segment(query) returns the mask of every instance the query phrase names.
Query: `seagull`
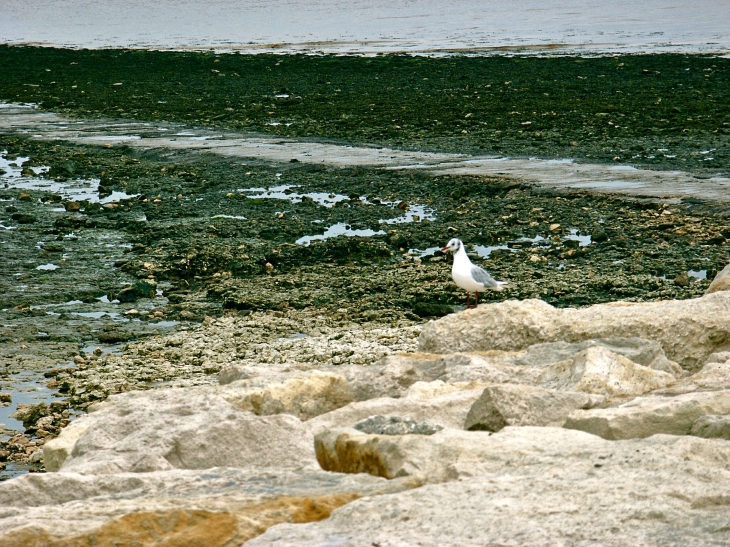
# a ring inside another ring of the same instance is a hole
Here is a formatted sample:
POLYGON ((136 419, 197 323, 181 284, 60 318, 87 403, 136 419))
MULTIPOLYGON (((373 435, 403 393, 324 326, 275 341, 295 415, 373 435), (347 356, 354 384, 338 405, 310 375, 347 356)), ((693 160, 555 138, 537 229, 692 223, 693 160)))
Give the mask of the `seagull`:
POLYGON ((445 247, 440 250, 444 252, 451 251, 455 254, 452 269, 452 277, 457 286, 467 291, 467 309, 470 309, 470 293, 475 292, 475 302, 474 309, 478 304, 478 293, 486 289, 490 289, 501 291, 508 283, 504 281, 498 281, 492 278, 488 272, 472 263, 467 255, 461 240, 454 238, 449 241, 445 247))

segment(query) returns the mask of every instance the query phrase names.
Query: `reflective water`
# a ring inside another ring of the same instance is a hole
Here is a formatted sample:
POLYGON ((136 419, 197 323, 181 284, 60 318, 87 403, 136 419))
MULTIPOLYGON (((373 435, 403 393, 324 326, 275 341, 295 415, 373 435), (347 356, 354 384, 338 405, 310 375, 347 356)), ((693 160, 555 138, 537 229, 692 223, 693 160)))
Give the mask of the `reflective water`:
MULTIPOLYGON (((403 215, 398 217, 378 220, 380 224, 397 224, 435 220, 436 216, 434 210, 424 205, 393 201, 374 199, 370 201, 365 197, 356 196, 350 197, 342 194, 322 192, 314 192, 300 193, 294 190, 299 186, 291 185, 278 185, 274 187, 238 189, 249 199, 273 199, 284 200, 294 203, 300 203, 305 199, 309 199, 321 206, 332 209, 337 203, 355 201, 370 205, 379 205, 393 209, 397 208, 403 210, 403 215)), ((349 224, 341 222, 328 227, 323 234, 308 235, 298 239, 297 244, 308 246, 313 240, 324 240, 339 236, 353 236, 368 237, 385 234, 384 230, 362 229, 353 230, 349 224)), ((226 216, 226 218, 244 218, 238 217, 226 216)), ((281 178, 281 174, 277 174, 277 178, 281 178)), ((217 215, 221 217, 226 215, 217 215)))
MULTIPOLYGON (((5 188, 26 191, 41 191, 59 195, 63 198, 70 201, 87 201, 91 203, 98 203, 105 204, 135 197, 138 194, 130 195, 124 192, 114 191, 104 198, 100 198, 98 191, 100 179, 74 179, 62 181, 37 176, 48 172, 50 168, 46 166, 34 166, 29 168, 33 175, 23 174, 23 165, 30 159, 26 157, 8 158, 6 149, 0 153, 0 182, 5 188)), ((2 226, 8 229, 12 227, 2 226)))
POLYGON ((296 244, 307 246, 309 246, 312 241, 319 240, 325 240, 333 237, 342 236, 346 236, 351 237, 355 236, 364 237, 370 237, 376 235, 383 235, 386 233, 382 230, 375 231, 371 229, 352 229, 349 224, 343 223, 338 223, 327 228, 323 234, 304 236, 296 240, 296 244))
POLYGON ((296 51, 373 53, 391 51, 421 52, 444 51, 498 51, 556 52, 575 51, 648 51, 727 52, 730 47, 730 2, 713 0, 456 0, 445 2, 437 0, 373 0, 357 3, 340 0, 208 0, 204 2, 189 0, 131 0, 93 3, 88 0, 3 0, 0 10, 0 35, 4 42, 95 48, 110 47, 150 47, 166 49, 192 48, 255 52, 291 52, 296 51))
MULTIPOLYGON (((17 409, 19 404, 38 404, 42 402, 49 404, 57 399, 53 394, 52 390, 45 386, 43 382, 45 379, 42 374, 31 372, 23 372, 9 376, 9 380, 13 383, 12 400, 10 406, 0 407, 0 430, 4 427, 10 430, 23 431, 24 429, 21 421, 10 417, 17 409)), ((5 439, 11 435, 4 435, 5 439)), ((71 366, 70 362, 67 366, 71 366)), ((1 434, 0 438, 4 438, 1 434)))

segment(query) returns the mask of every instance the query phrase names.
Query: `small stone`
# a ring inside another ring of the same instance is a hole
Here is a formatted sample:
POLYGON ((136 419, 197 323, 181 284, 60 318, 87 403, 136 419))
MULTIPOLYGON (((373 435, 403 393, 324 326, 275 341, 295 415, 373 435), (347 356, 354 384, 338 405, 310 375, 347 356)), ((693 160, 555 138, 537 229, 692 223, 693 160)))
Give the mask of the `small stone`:
POLYGON ((71 202, 68 202, 64 203, 64 207, 67 211, 72 212, 79 211, 81 207, 80 203, 75 201, 71 202))
POLYGON ((20 201, 32 201, 32 197, 29 193, 25 192, 23 192, 19 194, 17 199, 20 201))
POLYGON ((138 315, 141 313, 136 309, 130 309, 123 314, 126 315, 138 315))
POLYGON ((12 401, 12 395, 9 393, 0 393, 0 403, 11 403, 12 401))
POLYGON ((555 223, 549 225, 549 230, 552 232, 557 232, 561 230, 561 225, 557 223, 555 223))
POLYGON ((685 287, 689 284, 689 279, 687 275, 678 275, 678 276, 674 278, 674 280, 675 284, 681 287, 685 287))
POLYGON ((76 356, 74 356, 73 359, 74 363, 78 365, 84 365, 86 364, 86 360, 82 357, 78 355, 76 356))
POLYGON ((382 416, 376 415, 368 418, 352 426, 358 430, 368 434, 393 435, 432 435, 444 428, 439 425, 433 425, 426 422, 418 422, 410 418, 405 418, 398 416, 382 416))

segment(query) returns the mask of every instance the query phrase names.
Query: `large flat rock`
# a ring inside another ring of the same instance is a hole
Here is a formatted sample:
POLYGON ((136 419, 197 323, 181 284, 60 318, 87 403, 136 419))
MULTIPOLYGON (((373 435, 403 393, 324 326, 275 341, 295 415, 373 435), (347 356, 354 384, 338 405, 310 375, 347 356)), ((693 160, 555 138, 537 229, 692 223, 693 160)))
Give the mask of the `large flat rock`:
POLYGON ((617 302, 581 308, 557 309, 540 300, 509 301, 484 305, 430 322, 423 327, 419 342, 419 350, 424 352, 443 353, 496 350, 513 351, 523 350, 534 344, 560 341, 572 343, 590 339, 618 337, 639 337, 659 342, 668 358, 675 361, 686 370, 695 371, 703 365, 707 357, 714 352, 730 348, 730 292, 724 291, 689 300, 635 303, 617 302))
POLYGON ((386 478, 413 476, 424 482, 442 482, 494 472, 501 468, 512 464, 522 466, 533 465, 535 461, 548 461, 554 458, 562 458, 570 449, 599 451, 606 446, 606 440, 581 432, 552 427, 520 427, 507 427, 494 434, 483 431, 468 431, 453 429, 444 429, 432 435, 383 435, 367 434, 351 428, 329 429, 318 434, 315 441, 318 460, 323 469, 337 472, 354 473, 367 473, 386 478))
POLYGON ((541 426, 562 426, 571 412, 577 409, 593 408, 605 402, 605 397, 585 393, 555 390, 516 384, 499 384, 485 388, 480 396, 471 407, 464 422, 463 428, 470 430, 497 431, 509 425, 522 426, 530 425, 541 426))
MULTIPOLYGON (((499 546, 541 547, 564 546, 597 547, 644 547, 727 546, 729 541, 730 502, 727 493, 730 488, 730 444, 726 441, 662 435, 627 441, 609 441, 576 431, 568 432, 553 428, 510 427, 491 435, 484 432, 443 431, 431 436, 380 437, 380 453, 395 465, 397 455, 403 460, 399 468, 423 474, 429 480, 454 480, 387 496, 363 498, 333 512, 329 519, 301 526, 281 523, 268 529, 266 533, 247 543, 246 547, 277 545, 358 547, 419 545, 428 547, 499 546)), ((374 446, 372 436, 364 435, 360 444, 374 446)))
POLYGON ((0 544, 4 547, 99 547, 103 546, 172 547, 226 547, 237 546, 263 532, 267 527, 280 522, 308 522, 327 518, 332 510, 363 496, 397 492, 418 485, 412 480, 387 481, 368 475, 346 475, 315 470, 290 470, 262 467, 258 469, 213 468, 204 471, 182 470, 96 475, 83 475, 65 472, 28 475, 0 484, 0 544))
POLYGON ((464 353, 442 354, 414 353, 389 355, 385 357, 377 363, 369 366, 342 367, 342 373, 347 379, 356 400, 360 401, 378 397, 403 397, 411 386, 418 382, 426 382, 441 381, 446 383, 469 382, 501 383, 505 382, 533 384, 539 372, 535 367, 514 364, 514 360, 518 354, 514 352, 491 351, 464 353))
POLYGON ((309 420, 306 424, 315 435, 329 428, 342 427, 350 427, 371 416, 378 415, 398 416, 404 418, 409 418, 418 422, 426 422, 444 427, 461 429, 464 425, 466 417, 473 404, 480 396, 484 389, 473 389, 448 393, 426 399, 406 398, 379 398, 353 403, 341 408, 309 420))
POLYGON ((577 353, 573 358, 547 366, 538 379, 538 384, 547 388, 577 391, 603 395, 607 397, 626 397, 637 396, 673 383, 677 380, 674 375, 637 364, 622 355, 613 352, 602 346, 594 346, 577 353))
POLYGON ((625 439, 642 438, 657 434, 688 435, 695 421, 704 416, 730 414, 730 391, 720 391, 692 392, 671 397, 656 395, 636 398, 617 407, 585 410, 577 410, 571 414, 565 422, 564 427, 583 431, 608 439, 625 439))
POLYGON ((273 382, 264 376, 255 379, 235 381, 220 390, 221 395, 234 406, 260 415, 289 414, 305 420, 341 407, 351 402, 353 397, 346 379, 340 375, 317 371, 313 371, 305 375, 293 375, 280 382, 273 382))
POLYGON ((190 388, 130 392, 110 397, 93 412, 78 419, 77 429, 85 428, 73 445, 69 455, 59 468, 64 471, 84 473, 148 472, 176 469, 203 469, 220 466, 239 467, 261 466, 299 468, 316 468, 312 436, 308 428, 296 417, 289 415, 259 416, 235 407, 210 388, 190 388))

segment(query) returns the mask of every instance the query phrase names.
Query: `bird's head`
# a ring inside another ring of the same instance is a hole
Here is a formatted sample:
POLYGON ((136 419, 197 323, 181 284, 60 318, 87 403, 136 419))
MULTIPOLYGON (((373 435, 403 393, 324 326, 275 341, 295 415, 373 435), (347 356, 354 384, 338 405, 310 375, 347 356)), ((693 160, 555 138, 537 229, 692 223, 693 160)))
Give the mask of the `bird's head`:
POLYGON ((442 253, 443 252, 449 251, 456 252, 463 246, 463 244, 460 239, 454 238, 448 242, 446 246, 441 249, 442 253))

